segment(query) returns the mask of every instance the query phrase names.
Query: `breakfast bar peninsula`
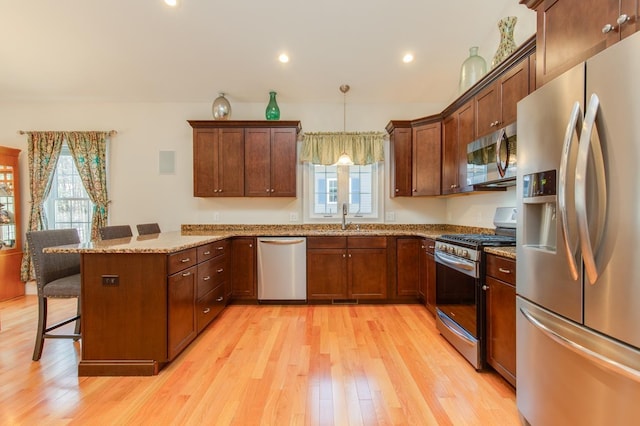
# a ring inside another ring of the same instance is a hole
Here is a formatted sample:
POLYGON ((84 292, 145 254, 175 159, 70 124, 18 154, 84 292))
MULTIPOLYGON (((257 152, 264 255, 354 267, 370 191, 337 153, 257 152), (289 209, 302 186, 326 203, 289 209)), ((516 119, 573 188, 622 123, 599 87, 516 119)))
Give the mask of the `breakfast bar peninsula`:
POLYGON ((82 274, 81 309, 82 357, 78 367, 78 376, 99 376, 154 375, 193 341, 201 330, 222 311, 228 300, 229 288, 227 261, 228 241, 220 236, 184 235, 177 231, 73 245, 47 248, 47 252, 80 253, 82 274))

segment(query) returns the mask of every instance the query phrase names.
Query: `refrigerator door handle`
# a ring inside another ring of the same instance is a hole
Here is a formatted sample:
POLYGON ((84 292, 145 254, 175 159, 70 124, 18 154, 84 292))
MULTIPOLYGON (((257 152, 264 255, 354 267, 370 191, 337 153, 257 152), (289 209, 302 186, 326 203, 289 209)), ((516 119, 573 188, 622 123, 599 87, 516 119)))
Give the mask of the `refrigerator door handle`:
POLYGON ((569 265, 569 271, 573 280, 577 280, 579 277, 578 265, 576 259, 576 255, 578 247, 578 241, 570 236, 572 235, 569 225, 567 209, 567 184, 569 163, 574 133, 579 137, 579 130, 582 126, 582 113, 579 102, 575 102, 571 112, 569 121, 567 125, 563 144, 561 162, 559 170, 559 175, 558 200, 561 217, 561 224, 564 237, 564 246, 569 265))
POLYGON ((601 143, 593 143, 593 130, 599 109, 599 97, 594 93, 591 97, 586 111, 585 118, 580 138, 576 168, 576 175, 575 196, 579 235, 586 274, 590 283, 593 284, 597 281, 599 274, 595 259, 595 252, 598 248, 604 231, 607 201, 605 169, 601 143), (595 178, 597 194, 597 223, 595 236, 592 242, 589 232, 589 223, 587 215, 587 168, 590 152, 592 153, 595 166, 595 178))
POLYGON ((525 318, 534 326, 554 341, 582 357, 587 359, 603 368, 616 374, 621 375, 634 381, 640 383, 640 371, 626 365, 620 363, 581 345, 563 336, 544 323, 540 319, 535 318, 533 314, 521 306, 520 311, 525 318))

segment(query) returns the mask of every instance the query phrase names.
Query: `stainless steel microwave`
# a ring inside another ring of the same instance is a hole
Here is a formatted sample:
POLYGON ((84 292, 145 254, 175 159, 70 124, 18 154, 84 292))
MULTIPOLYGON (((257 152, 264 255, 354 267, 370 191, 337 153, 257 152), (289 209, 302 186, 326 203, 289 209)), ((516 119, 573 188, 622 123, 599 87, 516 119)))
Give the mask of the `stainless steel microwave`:
POLYGON ((512 186, 515 184, 517 161, 517 146, 516 123, 513 123, 475 141, 467 144, 467 185, 472 185, 476 188, 486 188, 512 186))

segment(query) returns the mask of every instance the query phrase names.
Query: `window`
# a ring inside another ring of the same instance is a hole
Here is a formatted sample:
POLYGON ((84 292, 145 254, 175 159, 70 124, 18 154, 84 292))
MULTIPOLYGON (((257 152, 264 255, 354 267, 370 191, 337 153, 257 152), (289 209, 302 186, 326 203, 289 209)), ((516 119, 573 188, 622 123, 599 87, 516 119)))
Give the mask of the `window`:
POLYGON ((340 218, 343 203, 348 204, 348 216, 365 220, 379 220, 381 209, 378 204, 382 198, 379 193, 381 186, 381 168, 376 164, 357 166, 342 166, 332 165, 328 166, 308 164, 305 175, 306 181, 305 187, 308 191, 308 195, 305 199, 306 207, 306 219, 311 220, 333 219, 340 218))
POLYGON ((50 192, 44 204, 48 229, 64 229, 77 228, 81 242, 88 242, 91 238, 91 222, 93 206, 81 180, 68 146, 64 142, 54 174, 50 192))

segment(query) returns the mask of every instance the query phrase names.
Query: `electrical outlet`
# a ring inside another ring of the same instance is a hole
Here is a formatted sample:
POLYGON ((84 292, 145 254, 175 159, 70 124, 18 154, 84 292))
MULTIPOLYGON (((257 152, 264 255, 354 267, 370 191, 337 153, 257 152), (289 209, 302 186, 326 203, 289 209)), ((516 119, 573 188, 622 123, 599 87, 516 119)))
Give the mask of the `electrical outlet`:
POLYGON ((393 211, 389 211, 385 213, 385 220, 391 222, 395 221, 395 212, 393 211))
POLYGON ((117 275, 102 275, 102 284, 106 286, 115 286, 119 285, 119 276, 117 275))
POLYGON ((217 221, 216 222, 220 221, 220 213, 217 211, 216 210, 213 214, 213 221, 217 221))
POLYGON ((289 215, 289 221, 292 222, 297 222, 299 220, 298 213, 296 212, 290 212, 289 215))

